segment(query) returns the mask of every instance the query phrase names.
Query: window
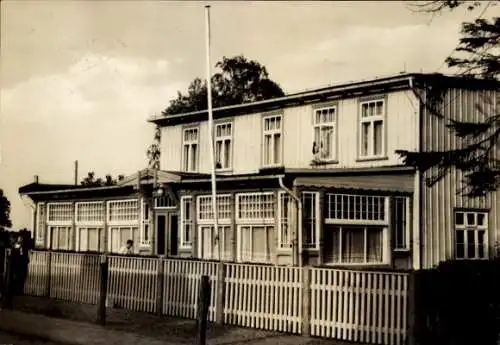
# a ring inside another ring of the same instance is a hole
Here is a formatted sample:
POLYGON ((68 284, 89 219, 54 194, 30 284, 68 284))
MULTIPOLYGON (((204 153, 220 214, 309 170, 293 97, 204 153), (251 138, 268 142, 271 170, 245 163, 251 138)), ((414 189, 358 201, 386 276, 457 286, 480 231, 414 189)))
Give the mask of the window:
POLYGON ((43 203, 38 203, 37 206, 37 213, 36 238, 36 242, 37 246, 45 246, 45 235, 46 229, 45 225, 46 219, 46 205, 43 203))
POLYGON ((292 198, 285 192, 279 192, 279 202, 278 206, 279 216, 279 220, 278 245, 280 249, 292 249, 292 243, 291 222, 294 210, 292 198))
POLYGON ((77 230, 78 234, 77 239, 77 251, 86 251, 103 252, 105 248, 104 247, 104 229, 101 227, 78 227, 77 230))
POLYGON ((198 128, 188 128, 183 130, 183 167, 184 171, 188 172, 192 172, 197 171, 198 167, 198 154, 199 132, 198 128))
POLYGON ((378 226, 344 226, 326 225, 324 231, 324 241, 328 246, 325 245, 325 262, 339 264, 366 264, 381 263, 384 261, 383 252, 383 228, 378 226))
POLYGON ((100 223, 104 222, 105 209, 103 202, 80 202, 75 204, 76 210, 76 223, 100 223))
POLYGON ((216 124, 215 129, 215 146, 216 168, 222 170, 226 170, 231 169, 232 165, 232 152, 231 148, 232 138, 232 123, 223 123, 221 124, 216 124))
POLYGON ((237 217, 239 221, 246 220, 251 222, 260 221, 274 221, 274 204, 275 200, 274 193, 270 192, 265 193, 243 193, 237 195, 237 217))
POLYGON ((275 241, 274 237, 275 223, 275 195, 271 192, 263 193, 243 193, 237 195, 237 213, 236 222, 238 226, 239 241, 238 242, 238 261, 249 262, 269 263, 274 255, 275 249, 275 241))
POLYGON ((48 236, 49 236, 47 241, 51 249, 56 250, 71 250, 73 246, 72 235, 73 237, 72 229, 73 231, 72 224, 74 215, 73 212, 73 203, 49 203, 47 206, 47 223, 49 230, 48 236))
POLYGON ((50 226, 50 237, 51 239, 50 244, 51 244, 50 248, 54 250, 71 250, 71 243, 72 227, 68 226, 50 226))
POLYGON ((333 194, 327 193, 325 197, 326 205, 325 210, 324 249, 325 262, 335 264, 367 264, 382 263, 386 262, 387 252, 389 247, 387 233, 389 225, 389 198, 384 196, 344 194, 333 194))
POLYGON ((73 214, 72 203, 48 203, 48 222, 69 222, 71 223, 73 218, 73 214))
POLYGON ((109 241, 108 248, 111 253, 117 253, 120 251, 121 247, 125 245, 127 240, 133 240, 134 244, 133 248, 133 252, 136 253, 138 252, 137 248, 137 244, 139 241, 139 228, 136 226, 114 226, 109 228, 109 241))
POLYGON ((409 199, 410 198, 406 197, 397 196, 393 198, 392 212, 393 244, 395 250, 409 250, 409 238, 410 218, 409 216, 410 212, 409 199))
POLYGON ((315 109, 313 122, 314 134, 313 153, 315 157, 324 160, 336 160, 336 133, 335 129, 336 115, 336 108, 334 107, 315 109))
POLYGON ((360 137, 360 158, 374 158, 381 157, 385 154, 384 111, 384 100, 378 100, 376 101, 362 102, 360 105, 361 109, 360 137))
POLYGON ((275 115, 273 116, 268 116, 263 118, 263 166, 274 166, 282 164, 282 115, 275 115))
POLYGON ((455 255, 457 259, 488 259, 488 241, 487 237, 488 227, 488 215, 486 212, 466 211, 457 211, 455 214, 455 255))
POLYGON ((181 199, 181 234, 180 247, 187 248, 191 248, 192 244, 193 223, 192 206, 193 201, 191 196, 182 196, 181 199))
POLYGON ((155 198, 155 208, 160 208, 164 209, 171 208, 177 208, 176 203, 174 199, 173 201, 171 196, 167 194, 168 195, 163 195, 165 196, 155 198))
POLYGON ((151 216, 150 207, 149 203, 145 200, 142 201, 141 218, 141 228, 140 245, 143 246, 150 246, 151 244, 150 234, 151 224, 151 216))
POLYGON ((302 206, 303 210, 302 215, 302 234, 303 232, 302 244, 303 248, 312 249, 319 249, 319 224, 318 220, 319 216, 319 192, 302 192, 302 206))
POLYGON ((213 225, 201 225, 199 234, 200 238, 200 243, 202 244, 200 256, 201 258, 209 260, 219 260, 219 245, 221 246, 220 251, 221 260, 231 260, 232 246, 231 237, 231 226, 227 225, 219 225, 219 234, 215 231, 213 225), (218 242, 217 238, 218 234, 220 236, 220 240, 218 242))
POLYGON ((108 205, 108 221, 113 223, 123 223, 138 222, 139 215, 138 204, 138 200, 121 200, 117 201, 110 201, 108 205))
POLYGON ((232 221, 232 199, 231 195, 217 195, 217 206, 219 234, 215 231, 213 224, 212 195, 204 195, 198 197, 198 215, 199 245, 200 257, 206 259, 219 260, 219 245, 221 246, 222 256, 222 260, 231 259, 232 250, 231 249, 231 240, 230 238, 232 229, 231 225, 232 221), (217 235, 220 235, 219 240, 217 240, 217 235))

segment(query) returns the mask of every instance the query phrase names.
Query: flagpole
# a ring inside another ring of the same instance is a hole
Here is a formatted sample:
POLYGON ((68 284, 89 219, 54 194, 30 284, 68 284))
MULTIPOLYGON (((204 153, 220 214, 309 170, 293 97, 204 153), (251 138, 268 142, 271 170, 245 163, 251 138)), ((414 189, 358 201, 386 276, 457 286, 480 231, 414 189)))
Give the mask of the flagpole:
POLYGON ((210 5, 205 5, 206 13, 206 56, 207 88, 208 118, 208 125, 210 148, 211 174, 212 205, 212 209, 214 224, 214 230, 217 234, 215 239, 218 249, 218 256, 220 262, 221 260, 221 243, 218 222, 217 202, 216 191, 215 157, 215 147, 213 138, 214 134, 212 103, 211 64, 211 41, 210 18, 210 5))

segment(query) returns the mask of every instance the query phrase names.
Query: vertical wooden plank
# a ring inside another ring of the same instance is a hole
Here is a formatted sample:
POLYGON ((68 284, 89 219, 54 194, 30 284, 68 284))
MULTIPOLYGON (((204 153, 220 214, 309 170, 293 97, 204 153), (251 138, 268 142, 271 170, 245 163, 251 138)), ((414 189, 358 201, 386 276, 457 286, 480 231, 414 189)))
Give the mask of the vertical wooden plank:
POLYGON ((163 311, 163 300, 164 294, 163 295, 164 288, 163 290, 164 278, 164 273, 163 269, 164 269, 163 261, 162 257, 160 257, 155 261, 157 265, 156 284, 156 302, 155 306, 156 312, 159 316, 161 316, 163 311))
POLYGON ((310 336, 310 331, 311 323, 310 325, 311 317, 311 281, 310 277, 311 271, 310 267, 306 266, 302 268, 302 329, 302 335, 306 336, 310 336))

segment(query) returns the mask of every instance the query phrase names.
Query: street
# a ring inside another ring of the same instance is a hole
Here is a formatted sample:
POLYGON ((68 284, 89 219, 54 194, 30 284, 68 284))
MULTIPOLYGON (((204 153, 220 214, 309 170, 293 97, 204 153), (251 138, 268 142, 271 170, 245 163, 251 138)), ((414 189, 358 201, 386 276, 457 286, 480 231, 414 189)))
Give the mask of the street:
POLYGON ((0 330, 0 345, 37 345, 41 344, 48 345, 63 345, 63 344, 42 340, 38 338, 26 336, 15 335, 10 333, 6 333, 0 330))

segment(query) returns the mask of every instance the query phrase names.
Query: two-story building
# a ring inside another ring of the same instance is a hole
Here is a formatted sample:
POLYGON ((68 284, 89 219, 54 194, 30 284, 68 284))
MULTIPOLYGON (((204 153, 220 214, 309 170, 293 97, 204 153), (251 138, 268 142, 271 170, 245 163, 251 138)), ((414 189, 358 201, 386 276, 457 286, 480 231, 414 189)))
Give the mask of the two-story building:
POLYGON ((500 240, 500 190, 479 198, 469 198, 460 194, 462 174, 454 169, 431 188, 425 185, 426 176, 404 165, 396 150, 435 151, 459 147, 464 144, 446 126, 449 120, 479 121, 497 111, 499 82, 426 74, 401 74, 393 76, 332 86, 269 100, 214 109, 214 134, 217 174, 218 231, 214 229, 211 193, 208 113, 203 111, 152 118, 150 122, 161 128, 162 140, 161 171, 143 170, 111 187, 88 188, 34 184, 21 187, 20 192, 35 201, 34 218, 36 244, 43 247, 116 251, 127 238, 134 238, 140 252, 192 258, 287 265, 328 265, 409 268, 431 267, 444 260, 454 258, 485 259, 491 256, 496 242, 500 240), (445 92, 436 93, 437 86, 445 92))

